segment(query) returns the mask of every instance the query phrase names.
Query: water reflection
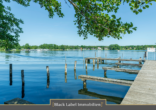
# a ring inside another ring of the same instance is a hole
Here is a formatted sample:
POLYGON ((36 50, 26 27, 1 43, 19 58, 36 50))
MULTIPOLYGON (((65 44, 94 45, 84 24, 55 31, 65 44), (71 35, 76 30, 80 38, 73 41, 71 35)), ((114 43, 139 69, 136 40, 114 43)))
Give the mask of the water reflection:
POLYGON ((67 73, 65 73, 65 83, 67 83, 67 73))
POLYGON ((9 77, 10 81, 10 87, 12 84, 12 74, 8 75, 11 77, 9 77))
POLYGON ((23 99, 25 95, 24 90, 25 82, 23 80, 22 85, 22 97, 23 99))
POLYGON ((123 99, 123 98, 112 96, 110 96, 98 94, 97 93, 88 91, 88 89, 86 88, 79 90, 78 93, 81 94, 90 96, 95 97, 102 99, 106 99, 108 101, 113 102, 117 104, 120 104, 123 99))
POLYGON ((49 76, 50 77, 49 73, 47 73, 47 74, 47 88, 49 88, 50 80, 49 76))
POLYGON ((74 70, 74 75, 75 81, 77 79, 76 72, 76 70, 74 70))

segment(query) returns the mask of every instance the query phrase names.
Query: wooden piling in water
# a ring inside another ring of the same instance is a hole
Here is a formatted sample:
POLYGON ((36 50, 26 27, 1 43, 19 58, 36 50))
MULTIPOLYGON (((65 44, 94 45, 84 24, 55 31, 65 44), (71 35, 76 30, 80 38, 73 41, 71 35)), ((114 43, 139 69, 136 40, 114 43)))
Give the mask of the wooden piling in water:
MULTIPOLYGON (((121 63, 121 60, 118 60, 118 63, 121 63)), ((121 57, 118 58, 121 59, 121 57)))
POLYGON ((99 63, 97 63, 97 69, 99 69, 99 63))
POLYGON ((67 64, 65 64, 65 74, 67 74, 67 64))
POLYGON ((86 60, 86 70, 87 68, 87 61, 89 60, 86 60))
POLYGON ((76 74, 76 70, 74 70, 74 74, 75 80, 77 79, 76 74))
POLYGON ((76 65, 77 61, 75 61, 74 68, 75 71, 76 69, 76 65))
MULTIPOLYGON (((139 64, 142 64, 142 61, 140 61, 139 64)), ((140 59, 141 60, 142 60, 141 56, 140 59)))
POLYGON ((21 74, 22 84, 24 83, 24 70, 21 70, 21 74))
POLYGON ((10 81, 10 85, 12 85, 12 64, 10 64, 9 69, 10 67, 9 71, 10 69, 9 73, 10 81))
POLYGON ((106 75, 107 70, 104 70, 104 78, 106 75))
POLYGON ((93 58, 93 66, 95 66, 95 62, 93 58))
POLYGON ((95 53, 95 58, 96 56, 96 51, 95 53))
POLYGON ((67 74, 65 72, 65 83, 67 83, 67 74))
POLYGON ((47 74, 47 88, 49 88, 50 77, 49 79, 50 76, 49 73, 49 66, 46 66, 47 74))
POLYGON ((12 64, 10 64, 10 72, 9 72, 11 76, 12 74, 12 64))
POLYGON ((86 80, 83 80, 83 88, 86 89, 86 80))

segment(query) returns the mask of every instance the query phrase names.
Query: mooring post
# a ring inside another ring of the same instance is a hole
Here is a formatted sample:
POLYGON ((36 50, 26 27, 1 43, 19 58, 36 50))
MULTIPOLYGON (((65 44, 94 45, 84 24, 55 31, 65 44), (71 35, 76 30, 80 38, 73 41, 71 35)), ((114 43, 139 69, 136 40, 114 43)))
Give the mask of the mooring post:
POLYGON ((117 65, 117 68, 119 68, 119 65, 117 65))
POLYGON ((99 64, 97 64, 97 69, 99 69, 99 64))
POLYGON ((83 87, 85 90, 86 86, 86 80, 83 80, 83 87))
MULTIPOLYGON (((107 53, 105 53, 105 58, 107 58, 107 53)), ((107 63, 107 60, 106 61, 107 63)))
POLYGON ((65 83, 67 83, 67 74, 65 72, 65 83))
POLYGON ((88 73, 86 68, 86 70, 86 76, 88 73))
POLYGON ((88 59, 88 63, 90 63, 90 59, 88 59))
POLYGON ((120 61, 121 57, 119 57, 118 63, 121 63, 121 59, 120 61))
POLYGON ((74 68, 75 71, 76 69, 76 65, 77 61, 75 61, 74 68))
POLYGON ((12 85, 12 64, 10 64, 10 69, 9 73, 10 75, 9 74, 10 78, 10 85, 12 85))
POLYGON ((74 74, 75 80, 77 79, 76 74, 76 70, 74 70, 74 74))
POLYGON ((24 84, 24 70, 21 70, 21 74, 22 84, 24 84))
POLYGON ((95 66, 95 62, 93 58, 93 66, 95 66))
POLYGON ((65 74, 67 74, 67 64, 65 64, 65 74))
POLYGON ((106 75, 106 71, 108 70, 104 70, 104 78, 106 75))
POLYGON ((50 80, 49 75, 50 77, 49 72, 49 66, 46 66, 47 74, 47 88, 49 88, 49 80, 50 82, 49 78, 50 80))
POLYGON ((139 61, 140 59, 139 64, 142 64, 142 58, 140 56, 140 58, 139 61))
POLYGON ((99 64, 99 58, 97 58, 97 64, 99 64))
POLYGON ((10 64, 10 75, 12 75, 12 64, 10 64))
POLYGON ((96 51, 95 53, 95 58, 96 56, 96 51))
POLYGON ((87 61, 89 60, 86 60, 86 70, 87 68, 87 61))

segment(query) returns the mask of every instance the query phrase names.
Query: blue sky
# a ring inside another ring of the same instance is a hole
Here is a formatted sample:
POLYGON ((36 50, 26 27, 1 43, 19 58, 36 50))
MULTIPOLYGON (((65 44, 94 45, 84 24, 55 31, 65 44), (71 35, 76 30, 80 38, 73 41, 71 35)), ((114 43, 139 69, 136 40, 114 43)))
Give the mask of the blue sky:
POLYGON ((135 31, 131 34, 124 34, 123 39, 119 40, 111 38, 106 38, 105 37, 103 41, 98 41, 98 39, 91 35, 88 35, 88 39, 83 41, 83 37, 79 37, 77 33, 77 28, 73 21, 77 19, 74 17, 75 11, 72 5, 69 4, 67 5, 64 0, 59 0, 57 1, 61 2, 62 8, 62 12, 63 12, 65 16, 63 18, 59 18, 56 13, 53 18, 49 18, 48 13, 44 8, 40 8, 40 5, 37 3, 31 2, 29 7, 25 7, 13 1, 9 3, 5 3, 5 6, 9 6, 11 7, 11 11, 15 16, 16 18, 24 20, 24 24, 19 25, 23 28, 21 29, 25 32, 20 34, 20 45, 24 45, 24 44, 28 43, 31 45, 38 45, 46 43, 48 44, 67 45, 99 45, 108 46, 111 44, 117 44, 122 46, 127 45, 154 45, 156 42, 156 13, 155 15, 156 7, 156 2, 151 2, 154 4, 147 9, 143 10, 143 12, 137 15, 134 14, 130 9, 129 5, 125 3, 126 4, 120 6, 118 11, 116 15, 117 18, 121 17, 122 22, 129 22, 127 23, 133 22, 133 25, 137 27, 137 31, 135 31))

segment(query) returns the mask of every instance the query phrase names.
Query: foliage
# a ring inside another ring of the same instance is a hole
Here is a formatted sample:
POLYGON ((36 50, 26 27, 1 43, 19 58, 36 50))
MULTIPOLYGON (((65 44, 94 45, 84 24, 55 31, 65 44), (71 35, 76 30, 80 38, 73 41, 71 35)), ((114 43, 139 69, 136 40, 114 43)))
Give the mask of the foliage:
POLYGON ((120 50, 120 46, 117 44, 112 44, 109 46, 109 50, 120 50))
MULTIPOLYGON (((10 7, 6 7, 3 5, 3 1, 1 0, 0 1, 0 40, 5 43, 4 44, 3 46, 5 46, 6 50, 10 48, 14 48, 13 47, 18 45, 19 39, 18 40, 19 36, 20 35, 18 34, 23 32, 21 28, 20 29, 19 24, 22 23, 23 25, 23 21, 20 19, 15 18, 13 14, 9 11, 11 11, 11 8, 10 7)), ((6 0, 4 1, 10 2, 10 0, 6 0)))
MULTIPOLYGON (((116 18, 115 14, 109 15, 110 12, 115 12, 116 14, 118 10, 121 3, 128 3, 132 12, 136 14, 141 13, 143 9, 149 8, 149 4, 150 6, 154 0, 68 0, 69 3, 74 7, 76 20, 74 21, 76 26, 77 23, 78 32, 79 36, 83 36, 85 40, 86 39, 87 39, 88 34, 93 35, 97 38, 98 38, 99 41, 104 39, 104 37, 112 37, 116 39, 122 39, 122 34, 131 33, 135 30, 138 28, 134 27, 132 22, 128 23, 123 23, 120 18, 116 18)), ((22 29, 19 26, 20 23, 23 23, 23 21, 16 18, 15 18, 13 14, 8 11, 10 11, 10 7, 4 7, 3 2, 3 1, 10 2, 10 0, 0 0, 0 39, 3 40, 7 40, 11 43, 15 45, 16 44, 17 46, 18 42, 19 33, 22 33, 22 29), (13 33, 16 35, 11 35, 11 33, 13 33)), ((56 0, 34 0, 34 2, 40 4, 41 8, 43 7, 48 11, 50 19, 51 18, 53 18, 55 12, 59 17, 63 17, 64 15, 61 10, 61 3, 60 3, 56 0)), ((30 5, 30 0, 12 0, 26 7, 30 5)))

